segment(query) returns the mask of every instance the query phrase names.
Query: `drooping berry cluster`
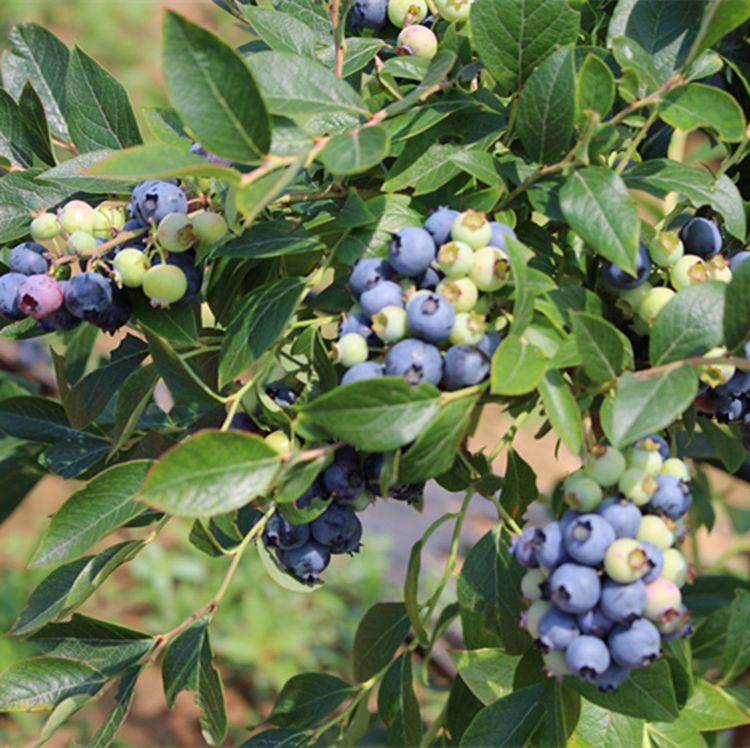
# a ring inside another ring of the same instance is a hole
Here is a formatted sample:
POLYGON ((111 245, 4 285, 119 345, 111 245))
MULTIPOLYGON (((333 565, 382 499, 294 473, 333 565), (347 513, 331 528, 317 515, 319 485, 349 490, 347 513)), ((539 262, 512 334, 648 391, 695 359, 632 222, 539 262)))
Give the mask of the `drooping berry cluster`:
POLYGON ((424 380, 451 390, 480 383, 489 375, 490 361, 501 339, 499 331, 488 330, 486 315, 492 307, 490 294, 505 286, 510 274, 505 242, 508 235, 516 236, 511 228, 501 223, 488 221, 484 214, 469 210, 463 213, 447 208, 439 208, 429 216, 422 227, 406 227, 395 234, 388 247, 388 258, 363 258, 353 266, 348 285, 358 302, 341 323, 336 348, 339 362, 349 369, 342 377, 342 384, 385 375, 401 375, 414 385, 424 380))
POLYGON ((7 261, 9 272, 0 277, 0 313, 10 319, 34 318, 44 331, 69 330, 86 320, 111 334, 128 321, 133 310, 129 290, 141 289, 154 307, 188 303, 200 290, 203 275, 192 249, 220 241, 228 229, 222 215, 209 211, 201 211, 188 217, 188 201, 184 191, 175 182, 149 181, 138 184, 132 191, 128 221, 122 206, 106 202, 96 207, 79 200, 70 201, 56 213, 42 213, 32 220, 29 229, 32 240, 24 242, 9 250, 7 261))
POLYGON ((660 436, 650 435, 636 442, 625 454, 611 447, 597 446, 586 456, 583 468, 567 477, 563 485, 564 497, 570 507, 561 518, 542 527, 527 527, 513 545, 513 556, 528 569, 522 580, 522 597, 531 605, 524 611, 522 624, 541 647, 548 672, 558 676, 571 674, 594 683, 602 690, 617 689, 632 669, 648 666, 659 656, 661 641, 678 638, 691 634, 690 615, 682 601, 681 588, 688 580, 688 565, 684 556, 673 544, 683 535, 684 517, 692 502, 688 465, 671 455, 667 442, 660 436))

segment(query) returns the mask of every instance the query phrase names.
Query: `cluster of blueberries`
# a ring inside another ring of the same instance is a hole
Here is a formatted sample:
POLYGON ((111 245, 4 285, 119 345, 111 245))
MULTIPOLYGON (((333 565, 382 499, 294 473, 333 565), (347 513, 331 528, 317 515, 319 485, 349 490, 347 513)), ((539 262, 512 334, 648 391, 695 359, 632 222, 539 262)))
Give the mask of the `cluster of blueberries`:
POLYGON ((521 583, 523 598, 530 604, 522 616, 522 624, 542 649, 547 672, 556 676, 573 675, 596 684, 603 691, 618 688, 632 669, 648 666, 659 656, 661 641, 688 636, 692 631, 689 613, 682 601, 681 588, 688 579, 689 569, 684 555, 673 545, 684 536, 684 518, 692 502, 689 468, 682 460, 670 456, 669 446, 661 436, 651 434, 639 440, 625 453, 611 447, 597 446, 586 456, 583 468, 567 477, 563 484, 565 502, 570 506, 560 519, 541 527, 527 527, 511 546, 514 557, 527 569, 521 583))
POLYGON ((501 340, 500 332, 487 330, 486 315, 491 309, 491 294, 505 285, 510 274, 505 238, 516 234, 504 223, 488 221, 484 214, 470 210, 463 213, 441 206, 429 216, 422 227, 407 227, 397 232, 389 243, 388 258, 362 258, 353 266, 349 279, 349 286, 357 302, 341 323, 336 348, 338 361, 348 369, 342 378, 342 384, 387 375, 404 376, 411 385, 424 381, 452 390, 480 383, 489 375, 491 359, 501 340), (438 346, 448 347, 443 354, 438 346))
POLYGON ((94 207, 80 200, 72 200, 53 213, 42 213, 32 220, 29 228, 31 239, 12 248, 7 257, 8 272, 0 277, 0 313, 12 321, 28 317, 37 321, 44 332, 70 330, 85 320, 112 334, 129 321, 133 304, 127 289, 141 289, 154 306, 187 303, 200 291, 203 273, 196 263, 193 247, 218 241, 226 234, 227 226, 222 216, 207 210, 188 217, 188 200, 183 190, 174 182, 148 181, 139 184, 132 190, 128 220, 122 207, 105 203, 94 207))
MULTIPOLYGON (((411 25, 432 25, 436 18, 430 14, 430 7, 427 0, 355 0, 349 14, 349 19, 353 27, 358 28, 382 29, 388 21, 394 26, 402 29, 411 25)), ((440 18, 450 22, 465 22, 469 17, 470 10, 473 0, 434 0, 434 7, 440 18)))
POLYGON ((647 247, 644 243, 639 244, 636 275, 632 275, 616 264, 606 261, 602 264, 601 275, 604 283, 618 294, 616 304, 626 317, 632 320, 633 329, 639 334, 647 334, 650 327, 659 312, 678 292, 692 285, 709 280, 729 282, 736 267, 750 256, 750 252, 740 252, 728 259, 722 255, 722 237, 715 219, 695 216, 685 221, 679 229, 657 232, 647 247), (665 282, 661 285, 654 285, 649 281, 653 278, 665 282), (651 275, 655 265, 662 273, 651 275))

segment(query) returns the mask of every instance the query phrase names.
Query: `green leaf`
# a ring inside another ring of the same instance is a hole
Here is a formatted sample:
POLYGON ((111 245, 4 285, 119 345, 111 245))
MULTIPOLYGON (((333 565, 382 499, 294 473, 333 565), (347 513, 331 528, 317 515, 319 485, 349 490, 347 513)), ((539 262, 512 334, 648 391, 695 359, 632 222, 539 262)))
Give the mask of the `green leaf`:
POLYGON ((96 194, 111 194, 130 195, 130 186, 123 182, 115 180, 91 176, 88 175, 88 169, 113 154, 112 150, 106 149, 99 151, 95 151, 70 158, 57 166, 42 173, 40 178, 75 190, 79 190, 96 194))
POLYGON ((491 390, 493 394, 506 395, 518 395, 533 391, 544 376, 546 364, 543 354, 538 348, 525 341, 518 336, 510 335, 503 340, 493 356, 491 368, 491 390))
POLYGON ((565 683, 581 694, 585 699, 610 711, 630 716, 653 721, 671 721, 677 718, 679 713, 669 667, 665 660, 659 660, 646 668, 633 670, 617 691, 601 692, 593 685, 575 678, 567 678, 565 683))
POLYGON ((723 328, 724 343, 732 352, 740 349, 750 338, 750 267, 745 269, 743 262, 734 272, 726 291, 726 301, 724 309, 723 328))
MULTIPOLYGON (((347 78, 365 68, 376 54, 386 45, 380 38, 348 37, 345 40, 345 49, 343 69, 343 77, 347 78)), ((335 64, 336 48, 331 44, 317 54, 319 61, 329 68, 334 70, 335 64)))
POLYGON ((218 247, 211 254, 216 257, 231 257, 243 259, 255 259, 270 258, 289 254, 304 253, 320 250, 324 247, 319 238, 306 230, 299 222, 281 219, 265 221, 254 225, 244 232, 241 236, 218 247))
POLYGON ((440 49, 433 58, 421 83, 410 91, 401 99, 386 107, 386 111, 389 118, 408 111, 424 97, 430 93, 433 87, 445 80, 457 61, 456 53, 447 49, 440 49))
POLYGON ((137 145, 142 142, 134 114, 124 87, 109 73, 80 49, 76 47, 70 57, 65 86, 66 101, 74 105, 67 107, 67 122, 72 140, 79 150, 84 153, 104 149, 119 149, 137 145))
POLYGON ((626 37, 618 37, 612 40, 612 51, 615 59, 625 74, 633 72, 640 84, 637 89, 638 93, 642 95, 655 91, 660 85, 661 81, 660 74, 655 65, 652 54, 647 51, 634 39, 626 37))
POLYGON ((352 133, 339 135, 330 139, 318 158, 333 175, 350 175, 357 174, 367 171, 383 161, 388 155, 390 147, 390 135, 384 127, 378 125, 358 130, 352 133))
POLYGON ((273 0, 273 5, 276 10, 289 14, 301 21, 311 30, 315 33, 317 38, 323 43, 331 41, 331 22, 325 7, 315 0, 273 0))
POLYGON ((588 112, 596 112, 602 119, 606 117, 611 109, 614 102, 615 92, 615 82, 613 74, 608 65, 595 54, 588 53, 578 73, 576 92, 577 109, 581 119, 585 120, 588 112))
POLYGON ((78 433, 70 427, 62 407, 53 401, 35 397, 13 397, 4 399, 0 403, 0 430, 7 435, 29 441, 53 444, 59 442, 78 438, 78 433))
POLYGON ((191 517, 209 517, 239 508, 268 490, 280 466, 279 455, 259 437, 239 432, 218 432, 204 431, 185 440, 165 454, 148 473, 140 494, 141 501, 170 514, 191 517))
POLYGON ((554 369, 549 369, 542 378, 538 387, 547 417, 550 421, 556 434, 569 450, 576 455, 581 452, 583 445, 583 431, 580 411, 569 385, 558 371, 554 369))
POLYGON ((415 483, 440 475, 450 469, 454 461, 462 438, 467 428, 468 420, 477 401, 477 397, 467 397, 451 401, 442 407, 419 435, 416 440, 402 455, 399 462, 399 479, 403 482, 415 483))
POLYGON ((107 440, 87 434, 79 434, 77 438, 51 445, 47 447, 40 457, 40 461, 49 471, 67 479, 76 477, 102 460, 109 450, 110 445, 107 440))
POLYGON ((185 131, 182 123, 176 111, 170 108, 146 107, 141 110, 152 133, 162 144, 181 149, 185 152, 192 144, 192 139, 185 131))
POLYGON ((540 728, 533 736, 532 745, 542 747, 564 745, 573 732, 580 717, 581 705, 581 699, 579 695, 556 680, 547 679, 542 699, 546 716, 540 728))
POLYGON ((107 748, 111 743, 115 735, 124 721, 130 709, 138 678, 142 670, 142 666, 133 666, 124 672, 121 676, 115 696, 115 706, 89 742, 88 748, 107 748))
POLYGON ((354 693, 354 687, 339 678, 325 673, 302 673, 294 676, 286 682, 275 702, 273 711, 267 721, 279 726, 300 729, 311 727, 322 722, 354 693))
POLYGON ((168 309, 152 307, 145 296, 139 295, 134 298, 134 313, 140 325, 176 345, 195 345, 198 335, 195 311, 191 305, 178 306, 174 305, 168 309))
POLYGON ((702 20, 687 61, 695 60, 703 51, 712 46, 728 33, 750 19, 750 0, 709 0, 705 5, 702 20))
MULTIPOLYGON (((727 293, 727 284, 715 281, 709 281, 686 288, 670 300, 659 313, 654 321, 649 339, 649 354, 651 365, 656 366, 692 356, 700 355, 713 348, 722 344, 724 336, 723 331, 723 320, 725 312, 725 297, 727 293)), ((733 309, 730 314, 736 314, 737 310, 733 309)))
POLYGON ((502 488, 501 499, 503 506, 514 514, 518 512, 523 513, 531 502, 539 496, 536 481, 536 475, 533 470, 511 446, 507 453, 507 464, 504 483, 502 488))
POLYGON ((644 730, 644 722, 606 709, 587 700, 583 700, 580 718, 575 731, 575 745, 581 748, 626 748, 642 745, 644 730))
POLYGON ((558 160, 569 148, 574 128, 576 96, 576 83, 573 47, 565 47, 554 52, 533 72, 521 94, 517 118, 518 133, 525 151, 533 161, 549 164, 558 160))
POLYGON ((650 432, 657 432, 670 425, 690 406, 697 393, 697 375, 688 365, 664 372, 643 379, 627 373, 621 378, 613 397, 604 401, 601 412, 602 424, 605 433, 614 446, 621 447, 650 432))
POLYGON ((271 729, 257 734, 241 744, 240 748, 307 748, 309 745, 310 734, 306 731, 275 729, 271 729))
POLYGON ((470 650, 452 650, 449 654, 461 677, 466 684, 483 704, 489 705, 513 692, 513 673, 519 661, 518 657, 509 655, 497 648, 486 648, 470 650))
POLYGON ((68 659, 52 657, 38 657, 16 662, 0 674, 0 709, 4 712, 27 712, 51 710, 63 700, 81 694, 92 695, 98 692, 104 684, 106 678, 96 670, 82 663, 68 659))
POLYGON ((650 744, 655 745, 659 748, 706 748, 708 744, 702 736, 683 718, 674 722, 651 722, 646 725, 646 729, 650 744))
POLYGON ((280 12, 271 8, 257 6, 241 5, 241 12, 249 21, 255 33, 259 37, 273 50, 300 54, 310 57, 314 56, 318 40, 316 33, 304 22, 287 13, 280 12))
POLYGON ((440 399, 438 390, 429 383, 423 382, 416 386, 409 385, 403 377, 383 377, 376 380, 362 381, 339 387, 313 400, 303 407, 302 414, 306 420, 326 431, 331 437, 342 440, 361 450, 375 452, 383 452, 396 449, 414 440, 438 411, 440 399))
POLYGON ((223 741, 227 730, 227 715, 221 678, 212 661, 213 657, 208 634, 208 620, 202 617, 178 635, 167 647, 162 664, 162 678, 166 703, 171 710, 174 706, 177 694, 185 690, 194 691, 196 695, 196 702, 202 712, 201 727, 203 736, 210 745, 218 745, 223 741))
POLYGON ((404 652, 389 667, 384 676, 378 692, 378 712, 386 728, 387 742, 388 746, 415 746, 420 744, 423 732, 419 705, 414 691, 411 658, 410 652, 404 652))
POLYGON ((377 603, 367 611, 358 626, 355 636, 353 654, 353 673, 355 680, 361 683, 369 679, 387 665, 408 634, 410 623, 403 603, 377 603))
POLYGON ((591 166, 574 172, 569 176, 560 192, 560 205, 566 220, 577 234, 598 254, 634 274, 639 238, 639 220, 637 210, 622 179, 610 169, 597 166, 591 166))
POLYGON ((0 89, 0 156, 3 156, 13 164, 22 167, 29 166, 33 160, 33 146, 27 130, 24 128, 19 107, 6 91, 0 89))
POLYGON ((483 63, 506 94, 518 90, 531 73, 559 46, 575 42, 579 26, 579 17, 564 0, 475 0, 471 9, 470 20, 474 45, 483 63))
POLYGON ((450 143, 445 144, 437 142, 431 145, 414 160, 406 163, 401 158, 394 163, 382 188, 387 191, 394 191, 403 189, 407 187, 414 187, 414 195, 429 194, 444 185, 463 171, 453 161, 454 157, 467 151, 465 147, 450 143))
POLYGON ((135 370, 125 381, 119 391, 115 405, 114 422, 112 436, 114 440, 113 450, 119 450, 134 431, 142 414, 152 397, 154 389, 158 380, 158 374, 154 365, 146 365, 135 370))
POLYGON ((488 185, 493 186, 503 182, 499 162, 490 154, 483 151, 474 150, 468 151, 462 150, 453 155, 451 159, 457 166, 467 173, 488 185))
POLYGON ((29 82, 26 82, 19 98, 18 104, 24 127, 27 133, 30 144, 38 157, 46 164, 51 166, 55 164, 55 159, 52 149, 47 121, 43 105, 38 95, 29 82))
POLYGON ((715 87, 698 83, 692 83, 670 90, 664 96, 658 111, 661 119, 676 128, 688 131, 703 127, 710 128, 716 132, 720 140, 734 142, 742 140, 745 128, 745 118, 737 101, 729 94, 715 87))
POLYGON ((253 163, 269 150, 271 139, 271 130, 265 102, 261 96, 254 76, 237 53, 212 33, 169 11, 164 19, 164 74, 171 101, 178 112, 203 147, 219 156, 235 161, 253 163))
POLYGON ((221 387, 245 370, 263 353, 267 350, 282 333, 295 311, 306 286, 302 280, 294 278, 283 278, 271 284, 261 286, 246 297, 233 316, 223 340, 219 366, 219 382, 221 387))
POLYGON ((694 692, 682 711, 681 716, 699 732, 723 730, 742 725, 746 725, 750 719, 750 712, 745 708, 725 690, 700 678, 696 679, 694 692))
POLYGON ((601 317, 583 312, 573 313, 573 333, 585 373, 595 384, 613 381, 625 369, 633 366, 633 355, 632 344, 616 327, 601 317))
POLYGON ((96 476, 86 487, 72 495, 55 514, 50 525, 43 535, 38 548, 30 562, 31 566, 40 566, 48 563, 66 561, 79 555, 110 532, 142 513, 143 505, 134 501, 150 463, 144 460, 116 465, 96 476))
POLYGON ((725 227, 731 234, 744 241, 746 229, 746 222, 742 198, 733 182, 725 175, 714 181, 712 174, 707 170, 696 168, 667 159, 655 159, 633 165, 626 170, 623 177, 629 188, 644 190, 658 197, 665 197, 669 192, 676 191, 685 196, 695 208, 708 204, 725 218, 725 227))
POLYGON ((750 593, 744 590, 737 590, 735 598, 728 607, 725 638, 723 643, 722 652, 721 682, 725 685, 744 672, 750 664, 750 632, 747 627, 748 615, 750 615, 750 593))
POLYGON ((545 717, 545 710, 542 698, 544 691, 544 685, 535 685, 512 693, 485 707, 476 715, 463 735, 459 745, 468 748, 472 746, 489 745, 498 748, 504 747, 513 748, 517 746, 526 745, 545 717))

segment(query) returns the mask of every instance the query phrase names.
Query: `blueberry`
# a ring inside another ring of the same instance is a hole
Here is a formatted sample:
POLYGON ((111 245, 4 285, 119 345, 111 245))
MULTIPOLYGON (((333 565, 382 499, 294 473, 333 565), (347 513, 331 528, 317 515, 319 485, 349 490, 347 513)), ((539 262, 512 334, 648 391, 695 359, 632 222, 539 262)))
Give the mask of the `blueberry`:
POLYGON ((549 588, 550 598, 555 605, 562 610, 574 614, 584 613, 594 607, 599 600, 601 589, 601 584, 596 571, 590 567, 571 563, 564 563, 553 572, 549 581, 549 588))
POLYGON ((423 494, 425 486, 425 482, 417 482, 419 483, 403 484, 392 486, 389 490, 389 495, 392 499, 404 502, 410 505, 414 505, 418 504, 423 494))
POLYGON ((575 617, 554 607, 545 613, 539 621, 538 640, 545 651, 566 649, 581 634, 575 617))
POLYGON ((727 383, 716 388, 716 392, 722 395, 730 395, 739 396, 747 393, 750 389, 750 371, 737 370, 727 383))
POLYGON ((354 296, 359 297, 364 291, 368 290, 383 280, 390 280, 393 274, 393 270, 390 265, 386 260, 379 258, 362 258, 356 262, 352 269, 349 279, 349 286, 354 296))
MULTIPOLYGON (((54 313, 39 321, 40 326, 45 332, 64 331, 69 331, 76 328, 82 321, 71 313, 63 303, 54 313)), ((64 297, 65 290, 68 281, 63 280, 58 282, 64 297)))
MULTIPOLYGON (((201 268, 195 264, 196 258, 193 252, 183 252, 181 253, 170 253, 166 260, 166 265, 176 267, 180 269, 184 275, 187 283, 185 291, 182 296, 171 304, 181 306, 188 305, 199 293, 201 289, 203 280, 203 272, 201 268)), ((152 266, 157 266, 161 264, 161 258, 157 256, 152 260, 152 266)))
POLYGON ((489 245, 496 247, 504 251, 506 250, 505 237, 509 235, 514 238, 516 237, 515 231, 509 226, 501 222, 490 222, 491 235, 490 236, 489 245))
POLYGON ((342 377, 341 382, 342 385, 358 381, 376 378, 383 376, 383 369, 382 365, 373 361, 366 361, 355 365, 348 369, 342 377))
POLYGON ((569 558, 564 542, 563 529, 559 522, 552 522, 544 527, 536 529, 535 533, 534 542, 537 562, 545 568, 551 570, 569 558))
POLYGON ((624 668, 613 662, 612 661, 606 672, 596 678, 595 683, 600 691, 605 692, 612 690, 618 690, 620 686, 629 675, 629 669, 624 668))
POLYGON ((239 411, 233 416, 229 426, 229 430, 237 430, 252 433, 259 433, 259 429, 249 415, 243 411, 239 411))
POLYGON ((379 29, 385 26, 388 0, 355 0, 353 5, 349 14, 349 19, 353 28, 366 28, 379 29))
POLYGON ((459 211, 451 209, 445 206, 441 206, 432 212, 424 223, 424 228, 432 237, 436 245, 439 246, 450 241, 452 225, 456 219, 460 215, 459 211))
POLYGON ((438 41, 433 31, 424 24, 411 24, 404 27, 399 34, 397 40, 397 54, 404 55, 410 55, 427 60, 431 60, 437 52, 438 46, 438 41))
MULTIPOLYGON (((536 598, 527 610, 522 611, 520 624, 522 628, 525 628, 534 641, 538 641, 539 635, 539 625, 542 617, 552 608, 551 604, 546 601, 536 598)), ((527 574, 538 574, 540 570, 532 570, 527 574)))
POLYGON ((313 540, 311 540, 303 546, 288 551, 278 550, 278 557, 280 561, 298 580, 309 583, 318 580, 322 571, 327 567, 330 561, 330 550, 313 540))
POLYGON ((443 383, 448 390, 455 390, 480 383, 489 376, 490 364, 489 360, 477 347, 466 345, 454 345, 445 353, 444 362, 443 383))
POLYGON ((596 637, 583 635, 573 641, 566 651, 565 656, 567 665, 573 673, 587 680, 594 680, 604 674, 609 667, 611 660, 610 654, 606 644, 600 639, 596 637))
POLYGON ((334 503, 321 515, 312 522, 311 527, 312 536, 316 541, 329 548, 332 553, 352 553, 359 550, 362 531, 362 524, 352 508, 334 503))
POLYGON ((608 548, 615 539, 615 532, 611 525, 602 516, 595 514, 584 514, 568 526, 564 534, 565 547, 571 557, 579 563, 594 566, 602 562, 608 548))
POLYGON ((417 286, 419 290, 427 290, 434 291, 443 278, 443 275, 436 268, 429 267, 417 280, 417 286))
POLYGON ((434 346, 413 338, 407 338, 394 345, 386 354, 385 372, 387 375, 404 376, 409 383, 415 385, 425 380, 437 386, 442 378, 443 362, 439 351, 434 346))
POLYGON ((311 485, 295 500, 294 505, 299 510, 303 510, 309 507, 315 499, 323 500, 327 498, 327 494, 323 480, 321 475, 318 475, 311 485))
POLYGON ((689 487, 686 483, 676 476, 667 474, 655 476, 657 487, 651 498, 649 506, 653 511, 666 515, 672 519, 677 520, 687 512, 693 502, 689 487))
POLYGON ((0 277, 0 313, 11 319, 20 319, 25 315, 19 310, 17 300, 17 291, 20 284, 25 281, 27 276, 20 273, 10 272, 0 277))
POLYGON ((291 407, 296 402, 298 395, 294 389, 288 385, 283 383, 270 386, 265 390, 278 407, 285 408, 291 407))
POLYGON ((365 315, 371 317, 387 306, 392 306, 403 307, 401 287, 396 282, 384 280, 378 283, 374 286, 361 294, 359 301, 365 315))
POLYGON ((365 487, 365 480, 357 464, 343 460, 335 462, 323 472, 323 479, 326 491, 341 503, 352 504, 361 494, 365 487))
POLYGON ((605 499, 597 508, 596 512, 604 518, 611 525, 614 530, 616 538, 633 538, 637 535, 641 521, 641 513, 637 506, 627 499, 616 497, 611 497, 605 499))
POLYGON ((305 545, 310 540, 310 525, 306 524, 291 524, 283 517, 278 513, 273 515, 268 521, 264 529, 263 538, 267 546, 284 550, 291 550, 305 545))
POLYGON ((740 265, 750 258, 750 251, 744 250, 740 250, 733 255, 729 260, 729 267, 732 272, 735 272, 740 265))
POLYGON ((646 246, 641 242, 638 247, 638 251, 636 261, 636 276, 632 275, 617 265, 609 261, 605 261, 602 266, 602 276, 605 282, 614 289, 623 290, 636 288, 646 282, 651 269, 651 263, 646 246))
POLYGON ((450 302, 435 293, 428 293, 415 296, 409 303, 407 307, 408 325, 413 335, 431 343, 438 343, 448 338, 453 327, 456 317, 454 310, 450 302))
POLYGON ((11 272, 28 276, 33 275, 46 273, 49 267, 49 263, 43 255, 47 250, 42 246, 33 242, 26 242, 16 246, 10 253, 8 263, 11 272))
POLYGON ((198 142, 194 142, 191 146, 189 150, 190 153, 200 156, 210 163, 225 166, 231 166, 233 162, 222 158, 208 151, 202 146, 198 142))
POLYGON ((634 668, 647 666, 658 657, 660 650, 660 637, 658 629, 648 620, 642 618, 633 622, 629 627, 619 625, 609 634, 608 641, 611 656, 615 663, 625 668, 634 668))
POLYGON ((380 342, 376 335, 372 332, 370 319, 363 314, 351 314, 344 318, 338 327, 338 335, 340 337, 348 333, 356 333, 365 338, 369 346, 377 346, 380 342))
POLYGON ((138 220, 143 227, 153 221, 158 224, 168 213, 187 213, 188 206, 185 194, 177 185, 171 182, 154 180, 149 180, 139 184, 133 189, 129 208, 132 217, 138 220))
POLYGON ((632 446, 649 451, 657 450, 664 461, 670 457, 670 448, 668 442, 662 437, 656 434, 651 433, 641 438, 632 446))
POLYGON ((658 578, 645 586, 647 600, 644 612, 645 616, 656 623, 669 620, 677 614, 682 601, 680 589, 673 581, 665 578, 658 578))
POLYGON ((112 284, 100 274, 92 272, 85 272, 73 277, 65 288, 65 305, 72 314, 80 319, 89 320, 104 312, 112 303, 113 298, 112 291, 112 284))
POLYGON ((607 550, 604 561, 604 568, 607 575, 612 579, 623 584, 635 581, 641 578, 650 571, 653 567, 641 542, 632 538, 624 537, 614 541, 607 550))
POLYGON ((578 626, 583 634, 596 636, 602 638, 607 635, 614 625, 614 621, 603 613, 600 605, 582 614, 577 615, 578 626))
POLYGON ((684 224, 680 230, 679 236, 683 243, 686 254, 695 255, 704 259, 708 259, 719 253, 722 247, 722 238, 716 221, 700 217, 693 217, 684 224))
POLYGON ((388 255, 390 263, 397 272, 408 277, 416 277, 424 273, 434 260, 436 253, 436 245, 430 233, 424 229, 417 227, 407 227, 397 232, 389 244, 388 255))
POLYGON ((539 565, 536 555, 536 545, 535 541, 536 535, 536 528, 530 526, 525 528, 519 536, 512 541, 511 546, 511 552, 518 563, 527 568, 537 568, 539 565))
POLYGON ((129 321, 132 311, 132 303, 128 294, 124 289, 119 289, 115 284, 111 284, 112 299, 110 303, 101 311, 92 315, 88 318, 90 322, 105 332, 113 334, 121 327, 129 321))
POLYGON ((16 298, 19 311, 33 319, 40 320, 49 316, 59 309, 63 302, 63 293, 58 282, 53 278, 44 274, 35 274, 27 277, 18 285, 16 298))
POLYGON ((646 585, 640 580, 626 584, 621 584, 608 579, 603 583, 600 605, 602 612, 610 619, 618 623, 624 623, 628 624, 643 615, 647 602, 647 592, 646 585))
POLYGON ((484 334, 482 338, 476 347, 490 360, 499 346, 503 338, 502 334, 498 332, 489 332, 484 334))

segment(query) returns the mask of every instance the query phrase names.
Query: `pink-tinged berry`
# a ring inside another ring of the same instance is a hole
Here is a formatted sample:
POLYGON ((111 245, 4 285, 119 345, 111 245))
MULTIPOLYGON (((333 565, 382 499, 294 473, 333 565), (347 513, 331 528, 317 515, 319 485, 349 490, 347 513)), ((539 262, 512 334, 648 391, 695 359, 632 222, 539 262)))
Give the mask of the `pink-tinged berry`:
POLYGON ((177 266, 165 264, 161 264, 152 267, 144 273, 142 286, 144 293, 151 301, 151 306, 166 307, 180 300, 187 290, 187 278, 184 272, 177 266))
POLYGON ((663 577, 659 577, 654 581, 646 585, 647 597, 647 602, 644 615, 653 621, 658 622, 662 620, 668 619, 676 613, 682 601, 682 598, 679 587, 672 581, 663 577))
POLYGON ((46 275, 40 274, 28 276, 17 288, 17 305, 20 312, 34 319, 40 320, 52 314, 59 309, 63 302, 63 294, 59 283, 54 279, 46 275))
POLYGON ((63 230, 67 233, 72 233, 78 231, 92 233, 95 227, 96 217, 95 210, 91 206, 84 202, 79 200, 74 200, 67 203, 58 214, 58 221, 63 230))
POLYGON ((427 27, 417 24, 406 25, 399 34, 397 40, 397 54, 410 55, 424 59, 431 60, 437 52, 438 44, 437 38, 433 32, 427 27))

